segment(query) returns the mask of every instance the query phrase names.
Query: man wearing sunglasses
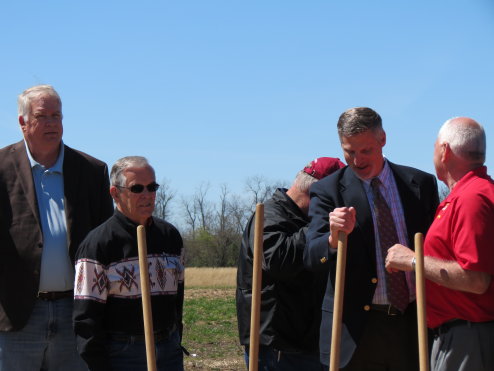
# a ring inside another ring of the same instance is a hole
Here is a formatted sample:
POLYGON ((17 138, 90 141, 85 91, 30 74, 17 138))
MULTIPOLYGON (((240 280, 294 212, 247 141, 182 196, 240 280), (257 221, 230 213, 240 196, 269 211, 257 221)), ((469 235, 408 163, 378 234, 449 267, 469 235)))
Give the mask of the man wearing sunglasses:
POLYGON ((116 205, 115 213, 111 218, 90 233, 80 246, 76 255, 76 270, 74 310, 74 328, 76 332, 79 352, 91 370, 147 370, 137 242, 137 226, 145 225, 149 270, 152 312, 157 366, 158 370, 183 371, 183 359, 181 345, 181 327, 184 290, 183 243, 178 230, 168 222, 152 216, 155 205, 156 192, 159 186, 155 180, 155 172, 144 157, 133 156, 120 159, 112 166, 110 193, 116 205))
POLYGON ((89 232, 113 214, 113 202, 107 190, 109 186, 108 169, 106 164, 86 154, 69 147, 63 143, 62 104, 60 97, 51 85, 37 85, 26 90, 18 96, 18 121, 24 139, 0 150, 0 370, 17 370, 30 371, 49 370, 86 370, 85 364, 77 353, 72 324, 74 269, 74 258, 77 247, 89 232))

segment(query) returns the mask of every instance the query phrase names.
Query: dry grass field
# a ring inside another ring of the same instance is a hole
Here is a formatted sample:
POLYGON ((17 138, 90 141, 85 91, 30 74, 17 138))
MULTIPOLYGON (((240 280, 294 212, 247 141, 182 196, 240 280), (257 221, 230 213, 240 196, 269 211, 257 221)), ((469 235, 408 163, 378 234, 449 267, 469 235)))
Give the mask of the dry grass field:
POLYGON ((232 267, 224 268, 198 268, 193 267, 185 269, 185 288, 217 288, 221 287, 226 288, 234 288, 236 284, 236 275, 237 269, 232 267))
POLYGON ((185 279, 184 326, 183 344, 193 356, 184 357, 185 370, 246 370, 243 358, 243 351, 239 343, 238 338, 235 305, 236 268, 186 268, 185 279))

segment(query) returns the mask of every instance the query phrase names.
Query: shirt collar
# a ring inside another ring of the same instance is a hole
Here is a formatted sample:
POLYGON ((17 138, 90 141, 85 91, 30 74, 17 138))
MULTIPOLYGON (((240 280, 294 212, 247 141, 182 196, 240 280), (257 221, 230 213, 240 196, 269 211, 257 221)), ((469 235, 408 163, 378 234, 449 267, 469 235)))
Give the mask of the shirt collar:
POLYGON ((461 193, 467 186, 470 182, 472 180, 476 178, 482 178, 487 180, 492 181, 491 177, 487 173, 487 166, 481 166, 474 169, 465 174, 456 184, 453 189, 446 198, 447 200, 451 196, 461 193))
MULTIPOLYGON (((52 172, 56 172, 62 174, 63 174, 63 170, 64 150, 64 145, 63 141, 60 143, 61 149, 56 162, 55 163, 50 169, 52 172)), ((37 166, 42 168, 45 169, 45 167, 35 160, 32 155, 26 141, 24 139, 25 147, 26 145, 26 150, 30 164, 31 168, 35 168, 37 166)))
MULTIPOLYGON (((139 224, 130 219, 117 208, 115 208, 114 211, 115 216, 122 221, 122 223, 126 225, 127 227, 131 229, 135 229, 137 228, 139 224)), ((154 224, 154 220, 153 216, 151 216, 146 223, 145 228, 149 227, 153 225, 154 224)))

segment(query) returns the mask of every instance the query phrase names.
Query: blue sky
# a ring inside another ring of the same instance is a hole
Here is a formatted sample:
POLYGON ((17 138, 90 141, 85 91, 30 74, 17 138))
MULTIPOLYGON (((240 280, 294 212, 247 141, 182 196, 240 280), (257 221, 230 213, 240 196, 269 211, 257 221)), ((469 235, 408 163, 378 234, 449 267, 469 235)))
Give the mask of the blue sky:
POLYGON ((158 180, 166 178, 180 196, 192 195, 202 182, 210 182, 212 197, 222 184, 227 184, 232 193, 243 193, 246 177, 261 175, 272 180, 291 180, 308 161, 319 156, 342 157, 336 132, 336 120, 344 110, 356 106, 370 106, 381 114, 388 139, 384 154, 392 161, 433 172, 432 149, 439 126, 451 116, 470 116, 485 125, 488 141, 487 165, 492 169, 494 105, 494 4, 491 0, 385 1, 225 1, 93 1, 78 2, 48 1, 4 1, 0 6, 0 148, 19 140, 16 100, 18 94, 32 85, 43 83, 53 84, 63 99, 65 143, 112 164, 118 158, 128 155, 145 155, 155 167, 158 180))

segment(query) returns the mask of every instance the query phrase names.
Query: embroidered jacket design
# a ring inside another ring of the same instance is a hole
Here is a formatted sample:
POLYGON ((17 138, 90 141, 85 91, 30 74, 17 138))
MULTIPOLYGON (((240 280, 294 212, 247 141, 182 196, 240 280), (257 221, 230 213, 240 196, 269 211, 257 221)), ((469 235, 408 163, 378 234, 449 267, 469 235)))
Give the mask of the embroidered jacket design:
MULTIPOLYGON (((77 277, 76 282, 75 299, 80 299, 93 300, 105 303, 109 297, 124 298, 135 298, 141 296, 140 282, 139 277, 140 271, 138 257, 129 259, 125 259, 105 266, 95 260, 89 259, 81 259, 77 261, 76 266, 77 277)), ((170 255, 164 254, 155 254, 153 255, 148 255, 150 287, 151 295, 165 295, 176 294, 178 289, 178 284, 183 281, 184 277, 183 256, 170 255)))

